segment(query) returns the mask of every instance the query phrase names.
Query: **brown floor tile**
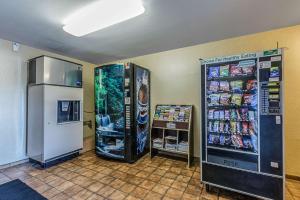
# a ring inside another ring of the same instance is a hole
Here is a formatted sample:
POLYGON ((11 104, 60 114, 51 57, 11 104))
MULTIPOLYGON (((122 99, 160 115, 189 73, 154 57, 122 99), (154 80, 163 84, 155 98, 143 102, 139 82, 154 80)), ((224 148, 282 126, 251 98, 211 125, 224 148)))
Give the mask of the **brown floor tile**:
POLYGON ((181 175, 187 176, 190 177, 193 175, 193 171, 185 169, 181 171, 181 175))
MULTIPOLYGON (((177 176, 176 181, 185 182, 183 183, 188 183, 190 181, 191 177, 182 175, 178 175, 180 176, 177 176)), ((199 181, 197 182, 200 182, 200 178, 199 181)))
POLYGON ((104 184, 99 182, 96 182, 87 187, 88 190, 95 193, 99 191, 99 190, 105 186, 104 184))
POLYGON ((193 174, 192 178, 200 180, 200 173, 195 171, 193 174))
POLYGON ((146 197, 146 196, 149 192, 149 190, 143 189, 145 188, 137 187, 129 194, 131 195, 137 198, 138 198, 142 199, 146 197))
POLYGON ((197 196, 199 196, 201 194, 202 190, 202 188, 192 185, 188 185, 185 191, 185 193, 191 194, 197 196))
POLYGON ((115 189, 110 186, 106 186, 102 188, 97 192, 97 193, 102 196, 106 198, 107 198, 117 189, 115 189))
POLYGON ((153 167, 147 167, 142 170, 150 173, 151 173, 157 169, 153 167))
POLYGON ((161 179, 162 177, 158 175, 152 174, 149 176, 148 176, 147 180, 148 179, 154 182, 158 183, 161 179))
POLYGON ((94 180, 93 180, 84 176, 78 176, 73 179, 71 181, 76 184, 80 186, 85 188, 89 186, 90 185, 96 181, 94 180))
POLYGON ((167 171, 168 170, 157 169, 152 173, 156 175, 163 176, 167 171))
POLYGON ((52 187, 46 184, 44 184, 36 188, 33 189, 40 193, 42 193, 46 192, 46 191, 51 189, 52 187))
POLYGON ((60 193, 60 191, 54 188, 52 188, 48 190, 41 194, 48 199, 49 199, 55 196, 60 193))
POLYGON ((164 195, 167 191, 169 188, 169 187, 164 185, 158 184, 156 184, 152 190, 153 191, 162 195, 164 195))
POLYGON ((178 190, 185 191, 186 188, 188 184, 183 182, 178 181, 174 181, 172 185, 170 186, 173 188, 177 189, 178 190))
POLYGON ((73 172, 69 172, 71 173, 65 175, 63 178, 67 180, 71 180, 70 181, 76 177, 80 175, 78 174, 73 172))
POLYGON ((92 196, 93 193, 85 189, 82 190, 78 193, 76 195, 72 196, 73 199, 78 200, 85 200, 89 198, 91 196, 92 196))
POLYGON ((182 169, 178 167, 172 167, 168 170, 171 172, 178 175, 181 173, 182 169))
POLYGON ((60 193, 50 199, 51 200, 67 200, 71 198, 67 196, 67 195, 63 193, 60 193))
POLYGON ((55 175, 51 175, 46 177, 43 179, 43 182, 48 183, 53 181, 57 179, 58 178, 60 178, 55 175))
POLYGON ((74 183, 70 182, 71 181, 66 181, 61 184, 55 187, 57 189, 60 191, 62 191, 62 192, 71 187, 74 186, 74 183))
POLYGON ((92 196, 91 196, 86 200, 103 200, 105 199, 101 196, 96 194, 92 194, 92 196))
POLYGON ((191 195, 193 194, 184 193, 182 197, 183 200, 198 200, 201 198, 199 196, 191 195))
POLYGON ((130 195, 126 197, 126 200, 140 200, 140 199, 130 195))
POLYGON ((157 183, 147 180, 146 180, 142 182, 139 186, 145 189, 150 190, 154 187, 157 183))
POLYGON ((164 197, 162 195, 154 192, 149 192, 145 198, 143 199, 148 200, 160 200, 164 197))
POLYGON ((118 169, 118 170, 122 172, 128 172, 126 171, 130 170, 130 168, 126 166, 123 166, 118 169))
POLYGON ((48 183, 50 186, 55 187, 59 186, 60 185, 65 182, 65 180, 59 177, 58 178, 48 183))
POLYGON ((132 175, 136 175, 139 171, 139 170, 132 168, 128 170, 127 173, 132 175))
POLYGON ((135 175, 138 177, 142 178, 146 178, 150 176, 152 174, 150 172, 140 171, 135 175))
POLYGON ((109 185, 114 188, 117 189, 121 188, 125 183, 125 182, 119 179, 116 179, 109 184, 109 185))
POLYGON ((114 182, 115 178, 110 176, 106 176, 104 177, 99 180, 98 181, 104 184, 110 184, 113 180, 114 182))
POLYGON ((71 197, 76 195, 78 193, 84 189, 84 188, 81 187, 77 185, 75 185, 65 190, 64 193, 65 193, 69 196, 71 197))
POLYGON ((108 198, 110 200, 122 200, 126 198, 127 194, 121 191, 117 190, 113 192, 108 198))
POLYGON ((127 181, 132 184, 136 185, 140 185, 145 179, 137 177, 133 176, 135 177, 130 178, 129 177, 127 181))
POLYGON ((105 174, 97 173, 95 176, 91 177, 92 179, 98 181, 102 179, 103 177, 107 177, 106 176, 105 174))
POLYGON ((171 188, 167 191, 166 196, 174 199, 181 199, 182 194, 183 196, 183 191, 178 190, 173 188, 171 188))
POLYGON ((178 175, 174 173, 171 172, 167 172, 163 177, 172 179, 176 179, 178 175))
POLYGON ((88 170, 81 174, 82 175, 88 177, 93 177, 98 173, 91 170, 88 170))
POLYGON ((136 187, 135 185, 127 183, 126 183, 119 189, 122 191, 126 193, 129 193, 133 191, 136 187))
POLYGON ((165 196, 164 195, 163 200, 176 200, 167 196, 165 196))
POLYGON ((165 178, 163 177, 159 182, 159 183, 167 186, 171 186, 173 184, 174 180, 174 179, 165 178))

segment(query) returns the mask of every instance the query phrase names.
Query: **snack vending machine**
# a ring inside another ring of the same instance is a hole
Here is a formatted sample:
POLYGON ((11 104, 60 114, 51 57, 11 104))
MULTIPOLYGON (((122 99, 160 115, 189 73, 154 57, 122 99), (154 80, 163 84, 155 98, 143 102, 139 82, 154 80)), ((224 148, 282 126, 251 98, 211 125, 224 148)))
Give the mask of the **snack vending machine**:
POLYGON ((133 162, 149 151, 149 139, 150 93, 150 72, 146 69, 131 63, 125 64, 113 64, 102 66, 95 68, 95 90, 96 138, 96 154, 103 156, 123 160, 127 162, 133 162))
POLYGON ((283 63, 282 49, 275 49, 275 50, 208 59, 201 60, 201 81, 202 93, 201 97, 202 113, 202 137, 201 179, 206 185, 207 190, 212 186, 223 188, 260 198, 269 199, 284 199, 284 170, 283 147, 284 143, 283 126, 283 63))

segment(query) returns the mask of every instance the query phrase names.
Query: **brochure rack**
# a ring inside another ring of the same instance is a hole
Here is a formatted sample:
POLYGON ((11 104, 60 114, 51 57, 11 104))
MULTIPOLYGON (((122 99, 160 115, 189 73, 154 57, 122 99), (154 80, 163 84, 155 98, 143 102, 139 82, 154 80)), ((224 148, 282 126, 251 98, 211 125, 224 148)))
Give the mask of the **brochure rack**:
POLYGON ((178 156, 187 158, 189 168, 193 160, 193 143, 192 120, 192 113, 193 109, 192 105, 157 105, 156 107, 151 129, 150 142, 151 140, 150 148, 150 152, 151 158, 158 153, 170 153, 174 156, 178 156))

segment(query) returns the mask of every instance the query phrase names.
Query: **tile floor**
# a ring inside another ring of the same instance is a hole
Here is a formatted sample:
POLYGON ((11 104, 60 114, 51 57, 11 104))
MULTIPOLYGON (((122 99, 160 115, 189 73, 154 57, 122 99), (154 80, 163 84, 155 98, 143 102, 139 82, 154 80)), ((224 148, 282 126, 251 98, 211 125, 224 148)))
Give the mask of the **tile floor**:
MULTIPOLYGON (((155 157, 151 160, 149 156, 145 156, 137 162, 133 164, 122 163, 105 160, 98 157, 92 151, 84 154, 72 160, 60 164, 44 170, 37 169, 28 163, 5 169, 0 171, 0 184, 4 183, 17 178, 21 180, 27 184, 47 198, 52 200, 65 200, 69 199, 76 200, 100 200, 104 199, 117 200, 125 199, 129 200, 142 199, 151 200, 162 199, 166 200, 177 199, 185 199, 189 200, 194 199, 217 199, 221 200, 230 199, 252 199, 252 198, 237 194, 225 191, 220 191, 216 189, 211 193, 207 193, 200 181, 200 169, 199 164, 188 169, 185 162, 173 160, 161 157, 155 157)), ((292 180, 287 180, 286 187, 286 200, 292 200, 300 199, 300 182, 292 180)))

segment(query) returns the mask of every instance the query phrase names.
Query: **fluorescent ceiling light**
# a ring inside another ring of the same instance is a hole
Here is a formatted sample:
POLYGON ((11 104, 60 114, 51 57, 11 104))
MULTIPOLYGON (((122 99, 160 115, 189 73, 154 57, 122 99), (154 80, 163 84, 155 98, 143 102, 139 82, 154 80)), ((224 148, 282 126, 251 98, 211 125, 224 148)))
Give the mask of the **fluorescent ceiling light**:
POLYGON ((143 5, 141 0, 100 0, 87 6, 77 11, 65 19, 63 23, 64 23, 63 30, 75 36, 79 37, 96 31, 124 21, 135 17, 144 13, 145 9, 143 5))

